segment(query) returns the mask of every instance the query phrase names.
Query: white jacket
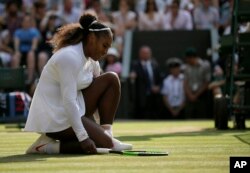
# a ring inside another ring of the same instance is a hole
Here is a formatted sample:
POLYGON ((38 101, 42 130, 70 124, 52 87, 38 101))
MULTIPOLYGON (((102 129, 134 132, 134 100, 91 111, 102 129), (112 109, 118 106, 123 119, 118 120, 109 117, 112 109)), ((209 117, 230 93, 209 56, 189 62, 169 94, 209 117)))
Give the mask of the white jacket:
POLYGON ((24 131, 31 131, 41 133, 54 132, 58 132, 66 129, 72 127, 79 141, 82 141, 88 137, 88 135, 82 123, 81 118, 85 113, 85 102, 81 90, 88 87, 90 85, 94 77, 100 76, 100 66, 98 61, 95 61, 90 58, 86 58, 83 51, 82 43, 66 47, 59 50, 53 55, 44 68, 35 91, 32 101, 26 125, 24 131))

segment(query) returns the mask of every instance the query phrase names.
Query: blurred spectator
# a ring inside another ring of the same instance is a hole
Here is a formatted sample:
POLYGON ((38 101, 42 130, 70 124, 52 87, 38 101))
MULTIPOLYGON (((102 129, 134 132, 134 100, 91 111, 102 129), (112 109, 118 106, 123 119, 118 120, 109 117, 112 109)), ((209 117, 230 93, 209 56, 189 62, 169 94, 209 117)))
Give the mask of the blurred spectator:
POLYGON ((152 58, 152 55, 151 48, 147 46, 142 46, 139 51, 139 57, 134 63, 131 70, 130 77, 131 81, 135 84, 135 111, 136 117, 134 118, 140 118, 138 119, 144 118, 157 119, 161 115, 162 105, 162 99, 160 93, 160 88, 162 80, 161 79, 158 65, 156 61, 152 58))
POLYGON ((146 7, 144 11, 139 13, 138 24, 138 29, 141 30, 158 30, 162 29, 162 15, 158 12, 158 8, 156 4, 155 0, 147 0, 146 3, 146 7))
POLYGON ((15 54, 13 58, 12 67, 16 68, 20 66, 21 65, 27 65, 28 75, 27 80, 27 84, 31 84, 32 81, 35 73, 35 53, 37 49, 39 39, 40 35, 39 31, 35 28, 33 26, 32 28, 33 20, 30 15, 25 15, 22 22, 22 28, 16 30, 14 34, 14 40, 15 54))
MULTIPOLYGON (((112 11, 116 11, 120 9, 119 8, 120 2, 123 0, 110 0, 111 2, 111 6, 110 10, 112 11)), ((137 1, 133 0, 125 0, 131 11, 135 11, 135 2, 137 1)))
MULTIPOLYGON (((211 0, 212 7, 213 6, 217 8, 219 7, 219 2, 224 1, 229 1, 227 0, 211 0)), ((197 7, 201 5, 202 4, 202 0, 192 0, 195 8, 196 7, 197 7)))
MULTIPOLYGON (((146 0, 137 0, 135 6, 136 4, 135 10, 138 14, 146 10, 146 2, 147 4, 146 0)), ((166 2, 165 1, 167 0, 155 0, 156 5, 159 12, 162 13, 163 13, 164 9, 165 11, 165 6, 166 2)))
POLYGON ((112 12, 113 22, 115 25, 115 29, 116 37, 123 37, 126 30, 131 30, 135 29, 137 24, 136 21, 136 16, 135 12, 131 11, 130 12, 130 8, 126 0, 120 0, 119 9, 119 11, 112 12))
POLYGON ((231 25, 232 15, 231 16, 233 9, 233 0, 227 0, 229 1, 225 1, 222 3, 221 1, 220 10, 220 17, 219 26, 220 24, 219 29, 219 34, 222 35, 223 35, 224 32, 227 27, 231 25))
POLYGON ((46 13, 46 5, 45 0, 39 0, 35 2, 33 8, 32 15, 35 20, 35 26, 38 28, 40 28, 40 24, 43 18, 45 17, 46 13))
POLYGON ((167 65, 169 69, 170 73, 164 80, 161 92, 163 96, 163 101, 166 108, 167 116, 169 118, 179 119, 180 118, 184 118, 184 117, 185 95, 183 83, 184 79, 184 75, 181 72, 181 67, 182 63, 180 59, 176 58, 171 58, 167 61, 167 65))
POLYGON ((135 29, 137 25, 136 20, 136 13, 130 10, 130 8, 127 1, 125 0, 120 0, 119 7, 119 11, 112 12, 111 17, 112 15, 112 23, 114 24, 112 27, 113 30, 115 35, 114 40, 115 47, 118 49, 119 54, 122 54, 123 50, 123 47, 124 35, 127 30, 131 30, 135 29))
POLYGON ((47 1, 46 5, 47 3, 47 8, 52 11, 58 11, 60 7, 60 5, 62 1, 63 0, 51 0, 47 1))
POLYGON ((101 1, 101 5, 104 11, 106 12, 110 12, 111 8, 111 6, 112 0, 99 0, 101 1))
POLYGON ((219 24, 219 16, 218 9, 211 4, 211 0, 201 0, 201 5, 195 8, 194 11, 194 23, 196 28, 199 29, 207 29, 218 28, 219 24))
MULTIPOLYGON (((50 44, 48 44, 48 42, 52 37, 56 31, 59 27, 58 25, 57 27, 56 21, 59 17, 58 16, 55 12, 51 11, 50 11, 46 13, 46 15, 43 19, 40 24, 41 40, 39 44, 38 51, 37 66, 38 64, 38 75, 40 76, 41 73, 44 66, 47 62, 50 56, 51 57, 52 55, 52 48, 50 44)), ((63 23, 62 21, 61 23, 63 23)))
POLYGON ((180 4, 179 0, 173 0, 172 4, 170 6, 170 10, 166 12, 163 16, 163 28, 166 30, 192 30, 193 28, 193 23, 191 15, 188 11, 181 9, 180 8, 180 4))
POLYGON ((33 5, 35 4, 37 0, 22 0, 22 11, 24 14, 27 13, 32 14, 33 5))
POLYGON ((98 20, 102 22, 109 23, 111 22, 111 19, 110 18, 103 9, 101 2, 101 0, 93 0, 91 1, 91 5, 90 9, 91 7, 96 13, 98 17, 98 20))
POLYGON ((5 3, 1 1, 0 2, 0 16, 3 16, 5 11, 5 3))
POLYGON ((0 60, 1 65, 5 67, 9 67, 11 62, 14 51, 13 50, 10 46, 10 34, 8 30, 3 30, 5 31, 0 32, 0 60))
MULTIPOLYGON (((192 11, 194 7, 193 0, 182 0, 178 1, 180 2, 180 9, 183 9, 191 12, 192 11)), ((174 0, 166 0, 165 6, 166 5, 165 11, 166 13, 169 9, 170 6, 171 8, 171 5, 173 1, 174 0)))
POLYGON ((105 72, 109 72, 109 71, 117 73, 119 77, 121 75, 122 67, 121 62, 119 62, 120 55, 119 54, 116 48, 111 47, 111 49, 110 47, 105 58, 103 69, 105 72))
POLYGON ((185 55, 187 64, 186 65, 184 73, 185 80, 184 81, 184 85, 185 93, 187 98, 187 102, 185 114, 188 118, 207 118, 209 112, 208 107, 208 85, 211 79, 211 73, 210 64, 207 60, 202 60, 198 55, 196 49, 191 47, 186 50, 185 55))
POLYGON ((63 0, 63 5, 61 9, 59 9, 58 14, 59 16, 63 16, 64 20, 65 18, 66 23, 75 23, 79 21, 80 16, 82 13, 78 8, 73 5, 73 0, 63 0))
POLYGON ((19 11, 17 3, 16 3, 13 1, 8 1, 6 4, 6 10, 5 14, 3 18, 6 26, 10 33, 11 37, 11 39, 13 39, 13 35, 16 30, 17 29, 21 27, 21 23, 23 19, 22 16, 22 15, 19 11))

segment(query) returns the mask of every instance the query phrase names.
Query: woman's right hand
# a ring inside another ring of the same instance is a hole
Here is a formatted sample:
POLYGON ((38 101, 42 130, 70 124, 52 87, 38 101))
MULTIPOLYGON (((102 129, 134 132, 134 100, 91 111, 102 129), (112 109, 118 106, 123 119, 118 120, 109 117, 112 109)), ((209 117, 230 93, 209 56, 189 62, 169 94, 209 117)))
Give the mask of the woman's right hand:
POLYGON ((89 138, 86 139, 80 142, 82 148, 85 153, 90 154, 96 154, 97 152, 95 143, 89 138))

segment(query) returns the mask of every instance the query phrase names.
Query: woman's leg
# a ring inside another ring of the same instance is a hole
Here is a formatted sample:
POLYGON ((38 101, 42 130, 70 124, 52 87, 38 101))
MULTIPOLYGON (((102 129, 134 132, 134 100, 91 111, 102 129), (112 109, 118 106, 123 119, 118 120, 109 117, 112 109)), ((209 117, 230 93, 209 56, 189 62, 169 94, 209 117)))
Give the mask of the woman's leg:
POLYGON ((47 53, 44 51, 40 52, 39 52, 38 56, 38 60, 37 64, 38 68, 38 73, 40 77, 41 74, 43 69, 47 62, 49 58, 47 53))
POLYGON ((27 62, 28 78, 28 84, 32 84, 30 83, 32 82, 35 75, 35 53, 32 51, 31 51, 27 53, 27 62))
MULTIPOLYGON (((74 153, 78 154, 80 153, 84 153, 72 128, 69 128, 60 132, 50 133, 46 133, 47 136, 56 140, 59 140, 60 142, 60 153, 74 153)), ((104 131, 100 126, 93 121, 87 117, 83 116, 82 118, 82 122, 85 128, 88 133, 89 137, 94 141, 97 147, 104 148, 112 148, 113 146, 112 140, 104 131)))
MULTIPOLYGON (((82 91, 84 97, 86 110, 85 116, 82 117, 82 122, 89 136, 95 143, 97 147, 112 148, 113 146, 112 140, 110 136, 105 133, 104 132, 103 128, 93 121, 92 120, 92 116, 94 112, 98 109, 100 116, 100 121, 101 125, 104 124, 112 124, 114 119, 115 113, 117 109, 120 96, 120 84, 119 79, 116 74, 112 73, 106 73, 94 79, 90 86, 82 91)), ((60 148, 60 153, 81 153, 83 152, 72 128, 70 128, 63 131, 54 133, 47 133, 46 135, 50 137, 61 141, 60 148)))
POLYGON ((100 119, 100 124, 112 124, 116 113, 120 98, 120 82, 118 77, 115 73, 109 72, 105 73, 98 77, 94 79, 94 80, 90 86, 82 91, 84 97, 86 108, 86 112, 85 116, 89 117, 93 115, 93 113, 97 110, 99 111, 100 119))

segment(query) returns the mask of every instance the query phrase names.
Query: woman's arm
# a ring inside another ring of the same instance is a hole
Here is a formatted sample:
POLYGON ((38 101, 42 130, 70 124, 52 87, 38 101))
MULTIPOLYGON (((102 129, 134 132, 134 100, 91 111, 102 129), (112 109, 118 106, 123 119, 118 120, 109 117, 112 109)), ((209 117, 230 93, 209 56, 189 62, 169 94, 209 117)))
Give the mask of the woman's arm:
POLYGON ((58 54, 59 57, 57 59, 55 63, 56 69, 58 74, 62 99, 62 101, 68 116, 68 119, 77 137, 80 142, 83 141, 88 138, 88 135, 82 123, 81 118, 82 115, 80 113, 79 108, 77 104, 77 77, 79 72, 82 67, 81 59, 83 59, 73 51, 66 50, 68 51, 63 51, 58 54))

